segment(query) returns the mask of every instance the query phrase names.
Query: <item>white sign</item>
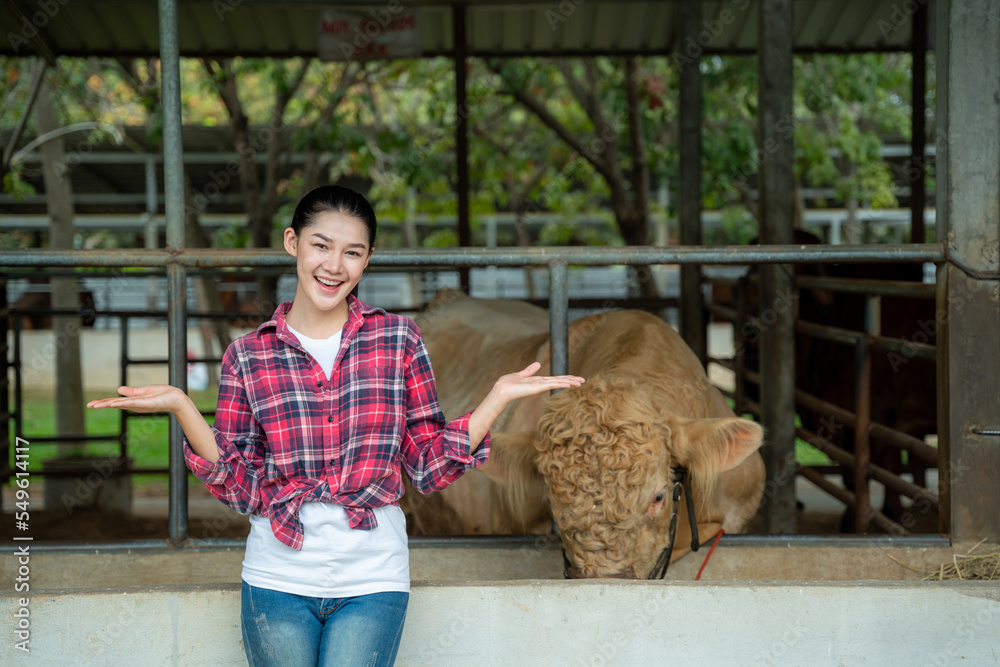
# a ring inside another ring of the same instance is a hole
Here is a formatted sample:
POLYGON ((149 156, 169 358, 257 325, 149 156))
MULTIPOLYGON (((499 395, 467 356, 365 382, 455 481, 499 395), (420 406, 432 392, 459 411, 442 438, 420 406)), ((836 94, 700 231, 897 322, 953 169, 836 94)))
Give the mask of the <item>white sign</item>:
POLYGON ((318 52, 321 61, 337 61, 370 60, 420 57, 421 46, 416 9, 405 9, 400 6, 400 0, 390 0, 385 6, 368 10, 327 10, 320 13, 318 52))

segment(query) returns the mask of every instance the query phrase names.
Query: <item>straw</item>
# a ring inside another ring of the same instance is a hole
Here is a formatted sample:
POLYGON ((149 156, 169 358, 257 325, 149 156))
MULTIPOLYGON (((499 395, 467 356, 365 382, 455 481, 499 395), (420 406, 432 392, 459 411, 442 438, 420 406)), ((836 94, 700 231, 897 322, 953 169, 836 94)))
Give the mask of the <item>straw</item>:
POLYGON ((974 551, 984 543, 985 539, 975 545, 964 555, 954 554, 951 560, 932 566, 918 566, 903 562, 888 553, 889 558, 905 568, 923 573, 922 580, 997 580, 1000 569, 1000 547, 996 547, 986 553, 973 555, 974 551))

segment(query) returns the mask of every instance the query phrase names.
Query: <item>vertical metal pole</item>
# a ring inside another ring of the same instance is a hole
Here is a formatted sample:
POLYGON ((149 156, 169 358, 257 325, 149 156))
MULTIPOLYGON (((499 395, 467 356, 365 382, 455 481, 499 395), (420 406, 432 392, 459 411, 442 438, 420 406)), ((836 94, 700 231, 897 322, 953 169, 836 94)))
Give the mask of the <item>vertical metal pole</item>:
MULTIPOLYGON (((158 183, 156 178, 155 161, 152 157, 147 157, 145 161, 146 191, 146 210, 143 215, 145 230, 145 248, 152 249, 158 247, 158 232, 155 218, 158 208, 158 183)), ((156 297, 159 281, 158 277, 149 277, 147 281, 147 302, 149 310, 156 310, 156 297)))
MULTIPOLYGON (((695 56, 692 62, 685 61, 680 68, 680 146, 679 211, 680 243, 685 246, 702 244, 701 216, 701 138, 702 102, 700 58, 695 56)), ((684 264, 680 268, 681 289, 680 298, 680 328, 682 336, 704 365, 707 363, 707 345, 706 320, 699 265, 684 264)), ((688 38, 695 40, 702 29, 702 0, 683 0, 680 9, 678 48, 688 43, 688 38)))
MULTIPOLYGON (((763 449, 768 481, 765 497, 765 525, 768 533, 792 533, 796 531, 794 388, 794 315, 792 307, 792 267, 788 265, 764 265, 761 269, 761 302, 759 316, 766 330, 762 334, 760 377, 762 420, 768 439, 763 449)), ((760 201, 761 239, 764 244, 791 244, 793 235, 794 207, 793 137, 789 131, 793 118, 793 0, 760 0, 758 49, 759 61, 759 144, 768 156, 758 166, 760 201)))
MULTIPOLYGON (((938 326, 936 341, 936 370, 937 386, 936 397, 937 401, 938 443, 938 461, 939 531, 946 535, 951 534, 951 486, 948 482, 950 466, 950 439, 947 434, 947 411, 950 404, 950 393, 947 380, 948 376, 947 335, 948 328, 946 323, 938 326)), ((935 285, 935 313, 948 313, 948 274, 949 266, 946 262, 936 266, 935 285)), ((937 223, 939 232, 947 228, 938 216, 937 223)), ((944 158, 938 151, 938 165, 944 158)), ((942 205, 938 202, 937 209, 941 209, 942 205)))
POLYGON ((747 292, 749 285, 748 277, 742 276, 734 287, 736 294, 736 305, 737 315, 734 336, 736 343, 736 356, 734 360, 735 381, 734 410, 737 416, 743 415, 745 408, 746 359, 747 336, 744 330, 744 325, 747 321, 747 292))
MULTIPOLYGON (((128 355, 129 343, 128 333, 129 319, 127 315, 122 315, 120 318, 120 385, 127 385, 127 369, 129 361, 128 355)), ((126 411, 120 410, 120 453, 123 459, 127 461, 127 437, 128 415, 126 411)))
MULTIPOLYGON (((855 384, 855 467, 854 471, 855 499, 855 531, 859 533, 867 533, 872 513, 869 482, 870 450, 870 441, 869 437, 871 406, 871 369, 872 365, 870 339, 867 338, 856 343, 855 384)), ((869 296, 866 300, 866 312, 865 317, 866 333, 877 336, 880 332, 880 296, 869 296)))
MULTIPOLYGON (((469 214, 468 133, 467 126, 468 107, 466 85, 466 10, 464 4, 457 3, 452 6, 453 20, 453 33, 456 88, 456 126, 455 130, 456 150, 458 214, 457 219, 459 244, 462 248, 471 246, 471 232, 469 214)), ((470 271, 468 267, 461 267, 459 271, 460 279, 460 288, 468 294, 470 288, 470 271)))
MULTIPOLYGON (((496 216, 486 216, 485 219, 487 236, 486 243, 487 247, 495 249, 498 245, 498 222, 496 216)), ((498 298, 498 270, 496 266, 491 266, 487 268, 486 291, 488 298, 494 299, 498 298)))
POLYGON ((939 239, 948 239, 949 264, 938 272, 938 281, 946 283, 947 297, 937 338, 938 383, 946 389, 939 396, 939 445, 948 465, 941 469, 941 487, 949 490, 952 535, 954 542, 1000 541, 1000 437, 988 434, 1000 424, 1000 295, 997 279, 988 279, 1000 273, 1000 184, 997 175, 1000 164, 1000 4, 983 0, 938 0, 936 55, 938 70, 937 222, 939 239), (961 270, 955 262, 962 262, 972 273, 961 270))
MULTIPOLYGON (((167 249, 184 248, 184 213, 183 162, 178 38, 177 33, 177 0, 158 0, 163 117, 164 165, 164 195, 167 249)), ((182 265, 170 264, 167 269, 168 296, 169 378, 171 384, 186 391, 186 273, 182 265)), ((188 532, 187 471, 182 452, 182 433, 175 417, 171 416, 169 431, 169 467, 170 471, 169 534, 171 541, 178 542, 186 539, 188 532)))
POLYGON ((908 171, 911 191, 910 199, 911 219, 911 243, 923 243, 926 239, 924 212, 926 205, 925 167, 926 122, 925 115, 926 72, 928 3, 918 3, 912 22, 911 48, 913 61, 911 89, 911 107, 912 111, 911 124, 911 167, 908 171))
POLYGON ((563 375, 568 373, 568 271, 567 264, 563 261, 553 261, 550 265, 549 315, 550 319, 550 363, 552 375, 563 375))

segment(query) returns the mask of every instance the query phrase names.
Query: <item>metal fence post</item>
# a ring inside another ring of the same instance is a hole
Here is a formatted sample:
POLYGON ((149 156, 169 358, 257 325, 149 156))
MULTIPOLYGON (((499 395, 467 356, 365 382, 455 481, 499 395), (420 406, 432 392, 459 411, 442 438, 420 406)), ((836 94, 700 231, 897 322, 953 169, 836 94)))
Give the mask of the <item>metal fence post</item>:
POLYGON ((550 283, 549 306, 550 328, 550 363, 552 375, 563 375, 568 373, 568 271, 566 262, 557 260, 550 263, 550 283))
MULTIPOLYGON (((184 217, 183 152, 181 130, 181 112, 178 35, 177 30, 177 0, 158 0, 163 119, 164 171, 164 197, 167 250, 184 250, 184 217)), ((180 263, 170 262, 167 267, 168 287, 169 375, 171 384, 186 391, 186 270, 180 263)), ((169 533, 171 541, 176 543, 185 541, 188 533, 187 470, 182 451, 182 433, 175 417, 171 415, 169 432, 170 470, 169 533)))
POLYGON ((1000 278, 1000 185, 997 180, 1000 150, 1000 3, 972 0, 938 0, 935 48, 937 68, 937 239, 947 239, 947 261, 937 279, 946 285, 947 297, 937 320, 940 324, 937 338, 938 384, 946 390, 939 397, 939 445, 945 465, 940 470, 941 485, 951 513, 951 534, 956 542, 972 542, 985 538, 994 543, 1000 538, 1000 434, 1000 372, 1000 289, 997 282, 1000 278))
MULTIPOLYGON (((858 340, 855 349, 855 420, 854 424, 855 456, 854 476, 855 494, 855 530, 859 533, 867 532, 872 513, 869 480, 870 449, 871 381, 871 337, 858 340)), ((877 336, 880 332, 880 296, 868 296, 866 300, 865 329, 868 336, 877 336)))
MULTIPOLYGON (((769 438, 762 450, 768 477, 765 505, 765 530, 773 534, 792 533, 796 531, 795 479, 796 475, 794 404, 795 379, 794 358, 788 359, 788 351, 794 349, 795 324, 790 299, 792 292, 792 265, 768 265, 761 267, 761 298, 759 315, 765 329, 761 338, 760 379, 762 423, 769 438)), ((767 158, 759 164, 761 239, 763 244, 786 244, 792 242, 794 219, 793 137, 780 128, 793 119, 793 0, 761 0, 759 20, 759 145, 767 151, 767 158)))

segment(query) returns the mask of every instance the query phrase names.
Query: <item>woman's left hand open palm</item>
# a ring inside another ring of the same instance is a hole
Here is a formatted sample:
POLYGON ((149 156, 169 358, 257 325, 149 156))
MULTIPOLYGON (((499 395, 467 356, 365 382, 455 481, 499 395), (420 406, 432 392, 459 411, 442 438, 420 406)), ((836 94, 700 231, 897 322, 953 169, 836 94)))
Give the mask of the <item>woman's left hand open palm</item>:
POLYGON ((552 376, 538 376, 534 375, 541 367, 540 362, 534 362, 521 371, 501 376, 496 382, 494 388, 500 398, 505 402, 551 390, 578 387, 585 381, 582 377, 570 375, 552 376))

